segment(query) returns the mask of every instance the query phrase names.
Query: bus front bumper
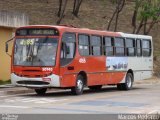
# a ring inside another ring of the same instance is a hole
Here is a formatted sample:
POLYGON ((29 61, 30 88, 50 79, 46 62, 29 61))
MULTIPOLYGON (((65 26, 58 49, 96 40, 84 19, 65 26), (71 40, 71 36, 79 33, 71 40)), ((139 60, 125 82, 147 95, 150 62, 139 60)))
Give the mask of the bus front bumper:
POLYGON ((31 88, 43 88, 56 87, 60 87, 60 77, 57 75, 53 74, 49 76, 41 78, 36 78, 22 77, 15 75, 17 74, 12 73, 11 76, 11 81, 14 86, 30 87, 31 88))

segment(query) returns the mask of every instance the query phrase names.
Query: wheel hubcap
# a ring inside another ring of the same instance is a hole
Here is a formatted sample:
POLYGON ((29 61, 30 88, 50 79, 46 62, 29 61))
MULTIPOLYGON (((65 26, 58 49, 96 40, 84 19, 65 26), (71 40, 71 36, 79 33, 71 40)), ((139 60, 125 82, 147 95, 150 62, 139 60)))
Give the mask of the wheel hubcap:
POLYGON ((128 88, 130 88, 132 85, 132 80, 130 76, 128 76, 127 83, 128 88))
POLYGON ((77 80, 77 88, 80 92, 81 91, 83 86, 83 82, 81 80, 77 80))

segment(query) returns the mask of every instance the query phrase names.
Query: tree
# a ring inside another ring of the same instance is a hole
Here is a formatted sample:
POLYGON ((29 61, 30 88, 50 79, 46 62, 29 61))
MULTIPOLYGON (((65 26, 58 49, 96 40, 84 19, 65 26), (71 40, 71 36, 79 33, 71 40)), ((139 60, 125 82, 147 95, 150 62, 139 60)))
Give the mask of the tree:
POLYGON ((137 17, 138 11, 142 2, 142 0, 136 0, 135 3, 135 7, 132 18, 132 23, 133 29, 133 33, 135 33, 137 25, 137 17))
MULTIPOLYGON (((64 15, 68 1, 69 0, 59 0, 59 7, 57 15, 59 18, 57 21, 57 25, 58 23, 59 25, 64 17, 64 15)), ((78 17, 79 10, 83 0, 74 0, 73 9, 72 14, 77 17, 78 17)))
POLYGON ((59 9, 57 15, 59 18, 61 14, 62 4, 62 0, 59 0, 59 9))
POLYGON ((59 17, 58 22, 57 20, 57 24, 60 24, 64 16, 64 12, 65 12, 68 0, 59 0, 59 8, 57 16, 59 17))
POLYGON ((127 0, 114 0, 112 1, 116 3, 116 8, 112 15, 112 16, 108 24, 107 30, 109 30, 112 22, 113 22, 114 17, 115 19, 115 24, 114 31, 117 31, 117 27, 118 23, 119 15, 123 8, 125 4, 125 1, 127 0))
POLYGON ((74 16, 78 17, 79 10, 83 0, 74 0, 73 11, 72 12, 74 16))
POLYGON ((156 23, 160 22, 160 0, 136 0, 135 3, 135 7, 132 18, 133 33, 137 33, 136 34, 140 33, 140 30, 141 32, 143 27, 143 34, 147 35, 148 34, 149 34, 151 30, 156 23))

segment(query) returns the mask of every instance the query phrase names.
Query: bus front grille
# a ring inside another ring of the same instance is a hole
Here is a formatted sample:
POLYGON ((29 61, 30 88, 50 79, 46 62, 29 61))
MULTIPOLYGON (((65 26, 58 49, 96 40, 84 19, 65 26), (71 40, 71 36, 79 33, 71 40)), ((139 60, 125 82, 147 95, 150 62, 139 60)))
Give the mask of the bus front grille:
POLYGON ((13 73, 20 77, 26 77, 30 78, 34 77, 37 78, 46 77, 52 75, 52 73, 44 74, 41 75, 39 74, 32 75, 28 74, 29 75, 23 74, 21 74, 13 73))
POLYGON ((40 81, 28 81, 24 80, 26 81, 19 81, 16 83, 23 85, 49 85, 49 83, 48 82, 40 81))

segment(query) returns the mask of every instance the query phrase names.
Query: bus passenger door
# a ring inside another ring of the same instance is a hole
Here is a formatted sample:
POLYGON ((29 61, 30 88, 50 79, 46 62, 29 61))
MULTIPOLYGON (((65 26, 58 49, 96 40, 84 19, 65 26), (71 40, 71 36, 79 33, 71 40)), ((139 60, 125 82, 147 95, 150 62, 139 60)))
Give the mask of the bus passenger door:
POLYGON ((62 39, 61 48, 60 63, 60 73, 62 77, 61 84, 62 87, 73 86, 75 83, 75 74, 74 76, 75 67, 73 61, 75 55, 76 45, 76 37, 75 33, 64 33, 62 39))

